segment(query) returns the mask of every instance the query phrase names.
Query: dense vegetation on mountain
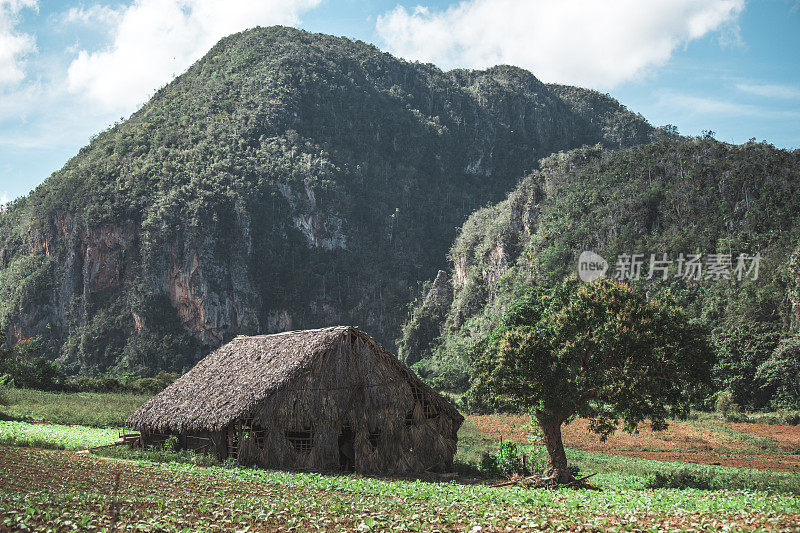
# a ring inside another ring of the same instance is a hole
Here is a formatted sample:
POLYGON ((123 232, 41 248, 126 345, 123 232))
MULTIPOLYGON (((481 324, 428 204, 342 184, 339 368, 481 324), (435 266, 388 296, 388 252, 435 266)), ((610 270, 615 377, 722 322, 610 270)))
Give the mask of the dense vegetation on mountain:
MULTIPOLYGON (((642 254, 641 278, 629 282, 649 296, 668 290, 674 299, 711 331, 717 359, 715 370, 716 391, 727 390, 736 404, 751 408, 795 404, 800 400, 797 384, 798 352, 797 334, 800 316, 800 151, 790 152, 752 141, 735 147, 709 137, 688 139, 667 135, 663 140, 614 152, 589 146, 549 157, 502 202, 478 210, 466 221, 449 253, 451 269, 441 273, 415 303, 398 344, 400 355, 439 386, 462 390, 468 389, 476 347, 496 328, 506 306, 534 286, 549 287, 577 271, 579 254, 586 249, 597 253, 610 263, 607 275, 614 276, 626 262, 624 254, 642 254), (661 261, 667 253, 667 280, 660 269, 648 280, 651 255, 661 261), (700 279, 688 266, 689 254, 702 254, 700 279), (757 280, 750 268, 757 253, 761 255, 757 280), (679 254, 685 254, 681 272, 693 275, 678 277, 679 254), (711 263, 723 264, 729 253, 731 265, 713 270, 711 263), (737 271, 739 254, 745 254, 742 272, 737 271), (716 261, 710 254, 723 254, 716 261)), ((714 401, 708 391, 697 400, 714 401)))
POLYGON ((359 325, 387 344, 398 336, 408 303, 420 280, 431 278, 445 263, 446 252, 467 215, 488 202, 498 201, 546 155, 586 144, 618 148, 651 140, 657 134, 648 123, 610 98, 591 91, 543 84, 527 71, 503 65, 483 71, 442 71, 431 65, 405 62, 363 43, 276 26, 251 30, 223 39, 185 73, 160 90, 133 116, 98 135, 59 171, 0 215, 0 326, 11 342, 35 336, 43 354, 70 372, 179 370, 236 333, 262 333, 343 323, 359 325))

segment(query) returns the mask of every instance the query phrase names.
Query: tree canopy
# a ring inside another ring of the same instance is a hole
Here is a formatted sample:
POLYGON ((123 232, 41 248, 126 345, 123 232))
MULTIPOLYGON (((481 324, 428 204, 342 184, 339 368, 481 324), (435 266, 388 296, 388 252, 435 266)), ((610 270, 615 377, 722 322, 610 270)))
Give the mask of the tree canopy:
POLYGON ((774 398, 776 406, 786 406, 791 407, 800 404, 800 334, 783 340, 764 363, 758 368, 755 376, 756 382, 774 398))
POLYGON ((667 428, 667 419, 684 415, 689 407, 690 388, 709 382, 713 356, 704 327, 691 321, 683 310, 674 304, 668 294, 650 299, 631 286, 602 278, 586 285, 570 277, 550 290, 534 289, 510 305, 499 326, 478 356, 475 367, 480 378, 474 386, 485 388, 484 393, 505 396, 519 408, 529 411, 541 426, 549 455, 547 475, 562 482, 570 479, 561 438, 561 425, 578 415, 590 418, 590 429, 604 438, 621 425, 632 432, 639 423, 649 419, 655 430, 667 428))

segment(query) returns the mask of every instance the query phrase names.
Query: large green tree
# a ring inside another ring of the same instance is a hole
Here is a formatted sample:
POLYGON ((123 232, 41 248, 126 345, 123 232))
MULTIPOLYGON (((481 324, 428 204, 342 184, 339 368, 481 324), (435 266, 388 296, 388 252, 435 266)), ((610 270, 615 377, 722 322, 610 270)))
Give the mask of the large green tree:
POLYGON ((713 355, 703 327, 690 321, 668 296, 649 298, 628 285, 604 279, 584 285, 572 277, 549 291, 535 290, 510 306, 499 327, 486 344, 476 365, 479 377, 477 384, 529 411, 541 427, 548 455, 545 477, 561 483, 571 481, 560 428, 578 415, 590 418, 590 430, 605 438, 622 424, 624 429, 633 432, 639 423, 649 419, 655 430, 667 428, 667 419, 685 414, 689 407, 690 389, 709 381, 713 355))

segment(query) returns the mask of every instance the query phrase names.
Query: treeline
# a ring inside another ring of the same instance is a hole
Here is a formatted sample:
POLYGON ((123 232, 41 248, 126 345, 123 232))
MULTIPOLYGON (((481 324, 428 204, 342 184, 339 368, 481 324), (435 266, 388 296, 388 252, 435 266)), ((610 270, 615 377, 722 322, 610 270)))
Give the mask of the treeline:
POLYGON ((92 392, 154 394, 158 393, 178 378, 178 374, 161 371, 153 377, 144 377, 131 373, 120 376, 99 373, 95 376, 75 375, 67 375, 59 365, 40 355, 35 339, 24 339, 9 348, 4 347, 5 337, 0 332, 0 386, 43 390, 57 392, 92 392))

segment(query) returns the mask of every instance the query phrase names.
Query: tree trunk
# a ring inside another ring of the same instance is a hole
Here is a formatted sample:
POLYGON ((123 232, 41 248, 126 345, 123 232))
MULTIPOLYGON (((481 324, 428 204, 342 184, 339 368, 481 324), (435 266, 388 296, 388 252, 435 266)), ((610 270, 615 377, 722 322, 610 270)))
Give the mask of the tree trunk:
POLYGON ((562 440, 561 431, 561 422, 548 421, 543 423, 540 419, 540 425, 543 431, 544 441, 548 454, 548 458, 545 472, 543 477, 561 484, 570 482, 574 480, 567 467, 567 460, 562 440))

